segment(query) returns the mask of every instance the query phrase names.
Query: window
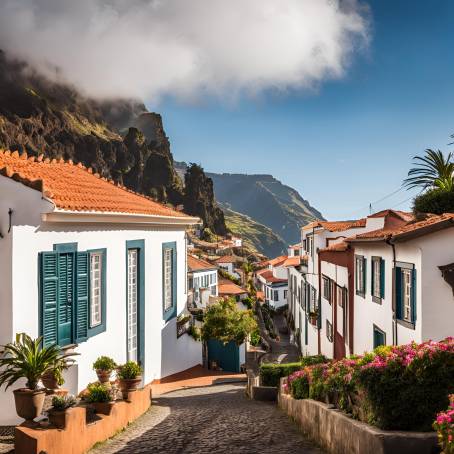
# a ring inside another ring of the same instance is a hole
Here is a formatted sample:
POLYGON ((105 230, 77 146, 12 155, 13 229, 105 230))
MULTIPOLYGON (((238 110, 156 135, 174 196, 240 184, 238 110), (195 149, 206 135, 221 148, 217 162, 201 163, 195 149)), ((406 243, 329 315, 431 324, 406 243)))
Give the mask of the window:
POLYGON ((302 247, 305 252, 307 252, 306 245, 306 240, 305 238, 302 242, 302 247))
POLYGON ((372 269, 371 274, 371 293, 374 301, 380 303, 384 296, 384 282, 385 284, 384 275, 384 263, 385 263, 383 259, 379 257, 372 257, 371 265, 372 269))
POLYGON ((373 347, 374 349, 379 346, 386 345, 386 335, 384 331, 379 328, 375 325, 373 325, 373 347))
POLYGON ((102 254, 98 252, 90 254, 90 327, 92 328, 100 325, 102 321, 102 307, 101 302, 102 294, 102 254))
POLYGON ((288 292, 287 290, 284 290, 284 298, 286 301, 288 292))
POLYGON ((165 249, 164 254, 164 310, 167 311, 172 307, 172 249, 165 249))
MULTIPOLYGON (((176 293, 177 289, 176 262, 176 242, 171 242, 162 244, 162 263, 163 265, 162 270, 163 274, 162 278, 163 286, 163 319, 166 321, 176 316, 177 308, 177 297, 176 293)), ((203 276, 201 286, 205 288, 207 287, 207 275, 203 276)))
POLYGON ((324 298, 328 300, 331 304, 331 284, 330 279, 325 276, 323 276, 323 294, 324 298))
POLYGON ((333 342, 333 328, 332 323, 327 320, 326 321, 326 335, 329 341, 329 342, 333 342))
POLYGON ((276 303, 279 299, 278 293, 279 294, 278 290, 274 290, 274 300, 276 303))
POLYGON ((355 256, 355 276, 356 294, 364 297, 366 288, 366 261, 365 257, 361 256, 355 256))
POLYGON ((311 236, 307 236, 307 252, 309 256, 313 256, 314 239, 312 235, 311 236))
POLYGON ((83 342, 89 337, 105 331, 106 320, 105 299, 105 267, 106 253, 104 249, 93 251, 77 251, 77 243, 68 243, 66 244, 56 244, 53 251, 39 253, 39 290, 40 312, 40 333, 43 337, 45 346, 56 344, 62 347, 70 344, 83 342))
POLYGON ((416 321, 416 271, 413 264, 401 264, 395 269, 396 293, 395 297, 396 299, 396 316, 400 324, 401 324, 414 329, 416 321))

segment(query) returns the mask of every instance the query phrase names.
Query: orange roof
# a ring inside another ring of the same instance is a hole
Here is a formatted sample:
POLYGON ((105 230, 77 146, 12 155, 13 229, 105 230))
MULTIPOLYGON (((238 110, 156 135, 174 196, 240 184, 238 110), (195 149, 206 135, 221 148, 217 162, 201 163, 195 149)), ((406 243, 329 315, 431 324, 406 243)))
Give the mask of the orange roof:
POLYGON ((346 241, 367 241, 393 239, 399 239, 403 240, 433 232, 448 227, 454 226, 454 213, 446 213, 441 215, 429 215, 424 220, 416 222, 409 222, 403 225, 393 229, 380 229, 360 234, 346 239, 346 241))
POLYGON ((281 265, 287 260, 288 256, 286 255, 282 255, 268 261, 268 265, 277 266, 281 265))
POLYGON ((246 290, 227 279, 220 278, 218 282, 218 293, 221 295, 240 295, 248 292, 246 290))
POLYGON ((287 279, 278 278, 274 276, 272 270, 263 270, 262 272, 258 273, 266 282, 273 283, 278 283, 287 282, 287 279))
POLYGON ((370 218, 378 218, 385 217, 391 214, 393 214, 398 217, 399 217, 403 220, 408 222, 413 220, 415 218, 414 217, 413 213, 396 210, 388 209, 386 209, 372 214, 367 217, 370 218))
POLYGON ((301 257, 299 256, 292 256, 294 257, 289 257, 284 261, 283 266, 287 266, 285 267, 292 266, 299 266, 301 262, 301 257))
POLYGON ((34 189, 41 191, 43 195, 52 201, 58 209, 67 211, 128 213, 185 218, 189 216, 158 203, 151 199, 127 189, 103 178, 81 164, 74 165, 71 161, 66 162, 62 159, 43 159, 42 155, 37 158, 33 157, 28 157, 26 153, 19 155, 18 151, 12 152, 0 150, 0 175, 6 176, 34 189))
POLYGON ((358 220, 338 221, 315 221, 303 227, 304 230, 307 230, 317 228, 323 228, 328 231, 333 232, 343 231, 354 228, 362 228, 366 226, 366 220, 367 219, 363 218, 358 220))
POLYGON ((214 261, 217 263, 235 263, 237 260, 238 262, 238 257, 236 257, 232 255, 224 255, 226 256, 222 256, 218 259, 214 261))
POLYGON ((265 295, 263 291, 257 291, 256 294, 257 299, 263 301, 265 300, 265 295))
POLYGON ((216 266, 204 260, 195 257, 191 255, 187 256, 188 269, 191 271, 212 270, 217 269, 216 266))

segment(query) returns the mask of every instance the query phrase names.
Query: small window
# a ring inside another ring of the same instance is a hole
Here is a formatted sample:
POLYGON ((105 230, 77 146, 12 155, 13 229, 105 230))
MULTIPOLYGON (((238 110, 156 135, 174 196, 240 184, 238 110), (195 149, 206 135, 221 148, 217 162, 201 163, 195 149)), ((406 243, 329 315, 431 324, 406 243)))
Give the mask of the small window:
POLYGON ((288 299, 287 298, 288 291, 286 290, 284 290, 284 299, 288 299))
POLYGON ((405 321, 412 322, 412 311, 411 296, 412 292, 411 285, 412 287, 411 276, 412 272, 408 269, 402 269, 402 291, 403 313, 403 318, 405 321))
POLYGON ((329 342, 333 342, 333 328, 332 323, 327 320, 326 321, 326 335, 329 341, 329 342))
POLYGON ((102 290, 103 284, 102 279, 103 275, 102 264, 102 252, 94 252, 90 254, 90 328, 93 328, 102 324, 102 290))
POLYGON ((330 279, 325 276, 323 276, 323 295, 325 299, 327 299, 331 304, 331 283, 330 279))
POLYGON ((373 329, 373 348, 380 347, 378 346, 386 345, 386 336, 385 332, 376 326, 374 324, 373 329))
POLYGON ((356 256, 355 261, 355 277, 356 293, 361 296, 365 297, 365 292, 366 282, 365 278, 366 272, 366 259, 362 256, 356 256))
POLYGON ((172 288, 172 249, 166 248, 164 251, 164 310, 167 311, 172 308, 173 301, 172 288))
POLYGON ((401 264, 401 266, 397 267, 395 276, 396 280, 396 313, 399 323, 414 329, 416 320, 416 271, 413 264, 401 264))
POLYGON ((274 301, 278 302, 277 301, 279 300, 278 293, 279 293, 278 290, 274 290, 274 301))
POLYGON ((380 303, 384 296, 384 260, 380 257, 372 257, 371 264, 371 293, 374 301, 380 303))

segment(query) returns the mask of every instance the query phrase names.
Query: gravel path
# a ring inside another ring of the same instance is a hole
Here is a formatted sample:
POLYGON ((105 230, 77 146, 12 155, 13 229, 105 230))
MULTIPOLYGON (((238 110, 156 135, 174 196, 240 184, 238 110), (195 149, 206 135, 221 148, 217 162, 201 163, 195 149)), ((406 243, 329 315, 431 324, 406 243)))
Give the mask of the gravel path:
POLYGON ((90 454, 108 454, 112 453, 131 454, 148 453, 183 454, 284 454, 288 453, 321 454, 320 450, 304 438, 294 423, 272 403, 252 401, 246 398, 244 392, 244 385, 236 384, 225 384, 216 386, 188 389, 173 392, 157 398, 149 411, 120 434, 90 451, 90 454))

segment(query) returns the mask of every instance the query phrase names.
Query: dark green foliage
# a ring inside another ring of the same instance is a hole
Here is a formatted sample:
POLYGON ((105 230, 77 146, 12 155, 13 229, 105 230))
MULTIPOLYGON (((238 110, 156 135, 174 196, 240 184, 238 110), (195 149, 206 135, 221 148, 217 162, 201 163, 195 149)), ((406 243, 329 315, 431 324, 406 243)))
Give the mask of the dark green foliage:
POLYGON ((326 363, 329 361, 327 357, 323 355, 315 355, 311 356, 303 356, 301 359, 301 363, 302 367, 309 366, 317 364, 321 364, 326 363))
POLYGON ((100 356, 93 364, 93 369, 95 370, 110 371, 114 370, 117 366, 115 362, 112 358, 105 356, 100 356))
POLYGON ((304 375, 294 379, 291 383, 290 387, 290 391, 293 398, 298 399, 304 399, 309 397, 309 385, 308 376, 304 375))
POLYGON ((413 211, 417 214, 420 213, 427 213, 440 214, 448 212, 454 212, 454 190, 432 189, 416 197, 414 201, 413 211))
POLYGON ((298 370, 302 367, 300 362, 295 363, 279 364, 266 363, 261 365, 259 373, 260 374, 261 384, 265 386, 279 386, 280 378, 285 377, 298 370))
POLYGON ((107 388, 106 386, 100 383, 93 383, 87 386, 87 398, 88 402, 95 403, 104 403, 114 401, 112 389, 107 388))
POLYGON ((259 329, 258 328, 252 332, 250 337, 250 341, 251 345, 256 347, 260 345, 261 341, 261 338, 259 329))
POLYGON ((117 375, 119 379, 134 379, 138 378, 141 374, 142 370, 140 366, 137 362, 133 361, 128 361, 123 365, 119 366, 117 370, 117 375))

